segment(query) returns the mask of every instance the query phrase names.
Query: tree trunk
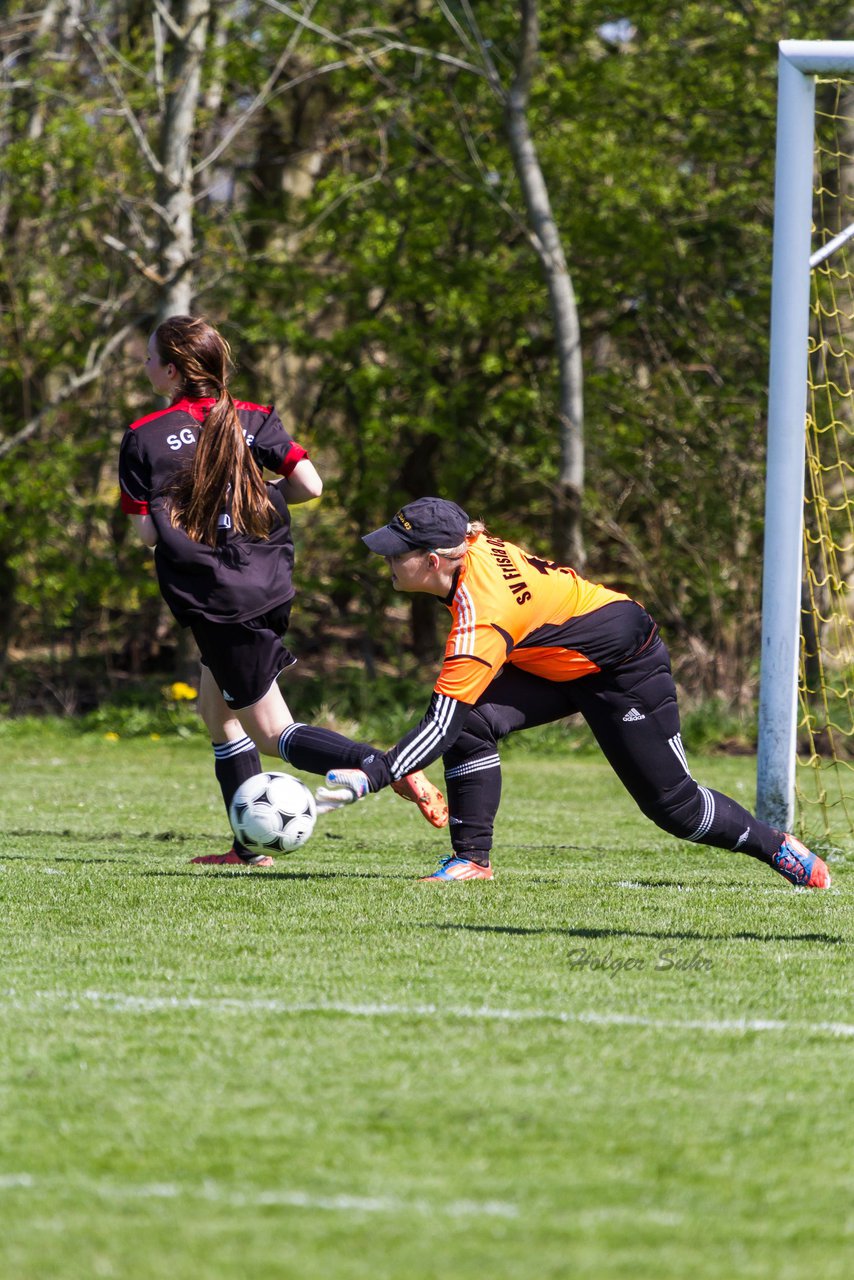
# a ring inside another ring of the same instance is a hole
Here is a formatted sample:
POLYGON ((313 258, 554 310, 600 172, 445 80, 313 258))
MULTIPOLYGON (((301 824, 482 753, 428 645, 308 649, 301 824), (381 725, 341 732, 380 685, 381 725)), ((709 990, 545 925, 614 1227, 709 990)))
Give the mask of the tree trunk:
POLYGON ((554 544, 556 557, 581 569, 585 560, 582 532, 582 504, 584 473, 583 377, 579 321, 575 296, 543 173, 527 120, 531 81, 538 53, 539 29, 536 0, 522 0, 521 46, 515 79, 506 98, 505 119, 511 153, 523 194, 537 250, 546 278, 553 321, 559 377, 559 400, 560 472, 554 512, 554 544))
POLYGON ((171 315, 190 313, 194 297, 192 263, 194 250, 192 149, 203 62, 211 16, 212 0, 178 0, 172 7, 171 46, 167 71, 167 97, 160 142, 161 173, 158 184, 158 202, 163 211, 160 244, 160 273, 164 280, 158 301, 157 323, 171 315))

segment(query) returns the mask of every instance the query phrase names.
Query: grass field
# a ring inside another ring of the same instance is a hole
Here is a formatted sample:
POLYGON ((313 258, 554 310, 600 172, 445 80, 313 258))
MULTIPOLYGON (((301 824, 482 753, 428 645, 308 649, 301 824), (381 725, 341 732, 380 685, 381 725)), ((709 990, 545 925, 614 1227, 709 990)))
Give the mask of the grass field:
MULTIPOLYGON (((267 873, 189 866, 190 856, 227 847, 208 748, 202 740, 114 741, 45 729, 0 736, 0 883, 3 959, 0 1100, 0 1274, 7 1280, 271 1278, 501 1280, 508 1278, 848 1277, 854 1273, 854 1038, 852 852, 838 851, 831 862, 836 887, 824 894, 797 892, 756 862, 671 841, 639 816, 598 757, 508 756, 493 883, 437 887, 414 883, 445 851, 445 838, 389 792, 321 821, 311 843, 267 873)), ((696 775, 753 805, 753 761, 717 758, 694 763, 696 775)))

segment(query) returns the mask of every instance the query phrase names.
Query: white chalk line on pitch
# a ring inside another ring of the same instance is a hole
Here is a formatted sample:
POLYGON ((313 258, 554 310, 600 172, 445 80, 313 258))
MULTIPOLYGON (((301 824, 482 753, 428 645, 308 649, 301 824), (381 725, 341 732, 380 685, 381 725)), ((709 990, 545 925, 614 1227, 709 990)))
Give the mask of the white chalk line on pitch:
MULTIPOLYGON (((442 1007, 432 1004, 399 1005, 382 1003, 312 1002, 288 1002, 273 998, 142 996, 87 990, 79 993, 61 992, 35 992, 33 1000, 62 1003, 70 1010, 89 1004, 106 1008, 112 1012, 135 1014, 201 1011, 242 1014, 269 1013, 291 1016, 335 1014, 355 1018, 443 1018, 460 1020, 510 1022, 547 1022, 568 1025, 585 1025, 715 1033, 798 1033, 821 1034, 844 1038, 854 1038, 854 1024, 841 1022, 812 1022, 765 1018, 714 1019, 672 1019, 614 1012, 460 1007, 442 1007)), ((4 992, 0 998, 6 1005, 23 1010, 33 1008, 32 1001, 18 1001, 14 990, 4 992)))
MULTIPOLYGON (((518 1217, 519 1211, 515 1204, 496 1200, 479 1201, 460 1199, 445 1203, 421 1200, 407 1200, 393 1197, 341 1194, 324 1196, 295 1189, 260 1188, 248 1192, 236 1190, 209 1180, 194 1186, 171 1182, 136 1184, 85 1181, 81 1185, 89 1196, 112 1200, 173 1200, 188 1199, 227 1204, 239 1208, 256 1206, 357 1213, 445 1215, 451 1217, 518 1217)), ((43 1178, 26 1173, 0 1174, 0 1192, 40 1190, 53 1194, 58 1186, 56 1179, 43 1178)))
MULTIPOLYGON (((254 1206, 371 1214, 445 1215, 452 1218, 476 1217, 519 1218, 521 1209, 513 1202, 460 1200, 442 1203, 422 1200, 409 1201, 391 1197, 344 1194, 325 1196, 289 1189, 262 1189, 249 1192, 239 1192, 210 1180, 196 1186, 185 1186, 171 1182, 136 1184, 97 1183, 87 1180, 83 1184, 89 1196, 110 1200, 196 1200, 242 1208, 254 1206)), ((603 1205, 573 1211, 573 1221, 583 1227, 594 1228, 603 1222, 624 1217, 635 1223, 641 1221, 672 1228, 680 1225, 685 1217, 682 1213, 628 1205, 603 1205)), ((0 1192, 42 1191, 55 1196, 58 1180, 25 1173, 0 1174, 0 1192)))

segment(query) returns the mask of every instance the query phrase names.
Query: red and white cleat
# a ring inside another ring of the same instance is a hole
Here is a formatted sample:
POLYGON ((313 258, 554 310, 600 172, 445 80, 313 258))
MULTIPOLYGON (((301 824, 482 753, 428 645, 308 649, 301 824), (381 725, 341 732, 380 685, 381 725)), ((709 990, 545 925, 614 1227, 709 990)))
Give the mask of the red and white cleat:
POLYGON ((275 865, 274 860, 271 856, 263 854, 248 855, 244 856, 240 854, 233 847, 225 855, 213 854, 200 856, 190 859, 191 863, 207 865, 222 865, 241 866, 254 869, 261 868, 269 868, 275 865))
POLYGON ((405 776, 391 784, 393 791, 400 796, 415 803, 423 815, 434 827, 441 828, 448 824, 449 817, 447 804, 441 791, 433 785, 423 772, 419 771, 405 776))

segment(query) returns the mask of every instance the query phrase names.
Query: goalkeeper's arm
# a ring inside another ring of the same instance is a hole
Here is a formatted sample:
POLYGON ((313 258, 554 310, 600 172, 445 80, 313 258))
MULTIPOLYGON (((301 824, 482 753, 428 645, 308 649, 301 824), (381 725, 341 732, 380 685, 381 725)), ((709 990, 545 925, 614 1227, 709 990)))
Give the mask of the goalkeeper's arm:
MULTIPOLYGON (((347 767, 329 770, 325 779, 335 790, 320 788, 316 794, 318 814, 334 811, 405 777, 422 771, 447 751, 457 739, 473 706, 434 692, 427 712, 419 723, 386 752, 370 754, 362 759, 360 768, 347 767)), ((433 825, 445 825, 435 821, 433 825)))
POLYGON ((395 746, 383 753, 368 757, 362 761, 361 767, 368 778, 373 792, 405 776, 425 769, 447 751, 457 739, 472 708, 471 704, 434 692, 427 712, 418 724, 404 735, 395 746))

